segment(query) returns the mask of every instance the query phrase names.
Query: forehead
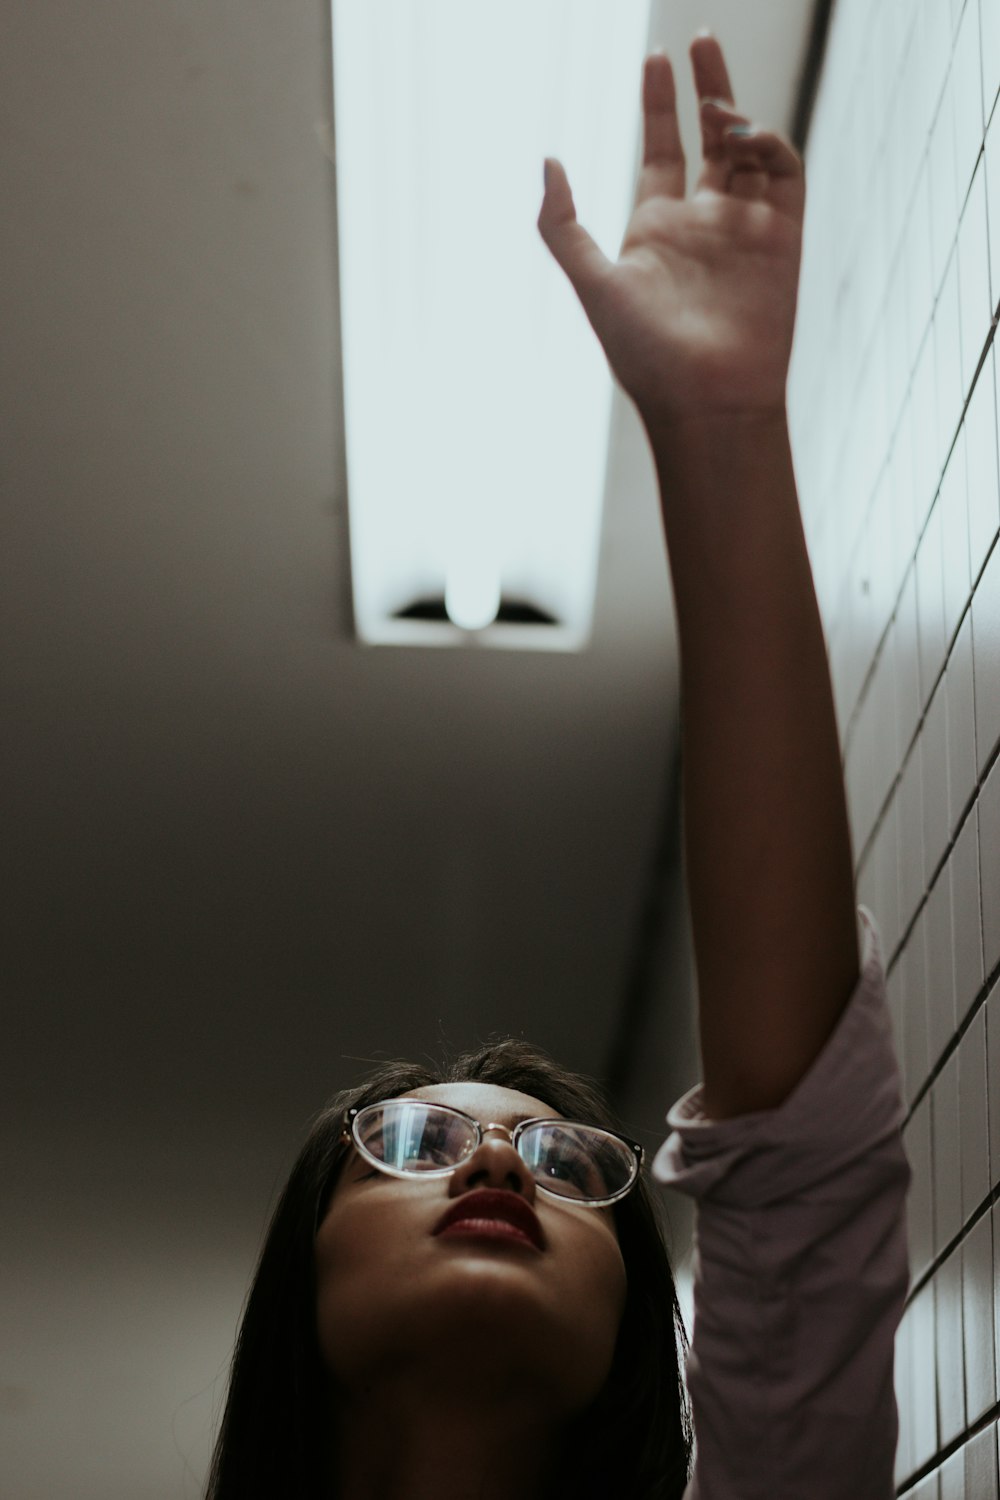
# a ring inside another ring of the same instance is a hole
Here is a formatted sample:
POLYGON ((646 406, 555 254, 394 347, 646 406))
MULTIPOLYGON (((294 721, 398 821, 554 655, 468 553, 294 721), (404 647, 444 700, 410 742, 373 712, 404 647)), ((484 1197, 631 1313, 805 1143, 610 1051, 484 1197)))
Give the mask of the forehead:
POLYGON ((500 1086, 475 1082, 421 1086, 400 1097, 413 1097, 458 1108, 477 1119, 483 1124, 496 1123, 512 1126, 522 1119, 539 1117, 560 1118, 559 1112, 537 1098, 500 1086))

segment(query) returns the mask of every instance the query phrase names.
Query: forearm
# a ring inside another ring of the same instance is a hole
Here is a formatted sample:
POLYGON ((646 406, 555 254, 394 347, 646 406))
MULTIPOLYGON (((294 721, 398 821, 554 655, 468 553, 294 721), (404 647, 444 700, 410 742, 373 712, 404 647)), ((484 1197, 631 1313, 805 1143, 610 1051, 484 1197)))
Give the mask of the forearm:
POLYGON ((775 1106, 790 1092, 822 1048, 856 984, 859 972, 851 843, 833 697, 824 640, 797 498, 784 412, 687 420, 670 428, 646 421, 659 481, 680 638, 685 854, 699 993, 699 1019, 706 1109, 719 1116, 775 1106))

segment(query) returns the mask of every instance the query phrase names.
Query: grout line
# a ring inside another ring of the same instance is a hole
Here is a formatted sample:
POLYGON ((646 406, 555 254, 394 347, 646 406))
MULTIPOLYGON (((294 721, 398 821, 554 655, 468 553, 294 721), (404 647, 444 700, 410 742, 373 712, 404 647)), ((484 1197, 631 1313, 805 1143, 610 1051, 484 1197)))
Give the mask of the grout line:
POLYGON ((1000 1182, 998 1182, 970 1215, 967 1221, 956 1235, 952 1237, 941 1251, 935 1253, 928 1264, 918 1276, 914 1277, 905 1299, 904 1312, 909 1309, 912 1304, 950 1257, 970 1235, 972 1231, 981 1220, 992 1212, 993 1207, 1000 1201, 1000 1182))
MULTIPOLYGON (((855 730, 869 683, 888 630, 896 616, 910 569, 916 567, 916 555, 923 540, 960 432, 965 423, 972 396, 995 341, 1000 318, 995 312, 991 317, 988 329, 968 392, 963 395, 960 415, 950 438, 941 470, 936 476, 932 498, 918 530, 914 551, 903 572, 903 581, 896 596, 886 624, 881 633, 844 731, 845 756, 855 730)), ((848 561, 848 575, 863 544, 863 526, 867 521, 901 426, 907 400, 912 394, 913 376, 922 354, 924 343, 933 325, 933 307, 932 314, 920 343, 907 383, 902 403, 889 438, 888 450, 879 468, 877 479, 865 506, 861 531, 855 539, 848 561)), ((935 295, 934 308, 939 299, 935 295)))
MULTIPOLYGON (((890 630, 897 618, 911 569, 916 570, 916 555, 923 540, 960 432, 979 376, 995 340, 998 322, 993 319, 973 383, 963 403, 962 414, 948 449, 948 454, 931 503, 917 538, 914 554, 908 561, 892 610, 880 636, 844 733, 842 764, 846 763, 870 684, 874 676, 890 630)), ((998 539, 996 534, 971 585, 969 597, 953 632, 946 642, 944 659, 934 678, 903 759, 856 861, 856 870, 860 871, 869 855, 912 750, 926 719, 928 709, 943 675, 982 576, 991 558, 998 539)))
MULTIPOLYGON (((940 1448, 934 1455, 911 1474, 896 1490, 897 1497, 903 1497, 942 1467, 944 1463, 982 1432, 989 1429, 996 1421, 1000 1411, 1000 1402, 994 1402, 977 1420, 956 1437, 940 1448)), ((972 1499, 979 1500, 979 1496, 972 1499)))
MULTIPOLYGON (((931 1065, 927 1077, 916 1091, 905 1118, 903 1128, 909 1125, 915 1112, 931 1089, 976 1018, 980 1009, 986 1002, 1000 978, 1000 963, 998 963, 985 978, 964 1016, 960 1021, 938 1059, 931 1065)), ((913 921, 918 919, 927 899, 926 895, 913 921)), ((995 754, 991 765, 996 763, 999 756, 995 754)), ((886 978, 889 972, 887 967, 886 978)))

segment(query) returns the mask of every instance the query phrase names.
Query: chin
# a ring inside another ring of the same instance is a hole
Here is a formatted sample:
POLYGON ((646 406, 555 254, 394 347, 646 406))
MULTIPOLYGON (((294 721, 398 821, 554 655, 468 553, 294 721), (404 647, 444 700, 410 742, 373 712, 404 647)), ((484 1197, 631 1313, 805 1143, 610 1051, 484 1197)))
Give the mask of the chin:
POLYGON ((503 1266, 489 1265, 484 1258, 412 1303, 381 1306, 369 1321, 350 1314, 338 1323, 338 1338, 320 1336, 325 1361, 347 1390, 412 1378, 415 1372, 460 1397, 462 1390, 473 1391, 477 1400, 535 1400, 542 1393, 552 1416, 562 1420, 580 1413, 595 1399, 610 1375, 617 1329, 600 1323, 580 1325, 580 1306, 555 1306, 503 1266))

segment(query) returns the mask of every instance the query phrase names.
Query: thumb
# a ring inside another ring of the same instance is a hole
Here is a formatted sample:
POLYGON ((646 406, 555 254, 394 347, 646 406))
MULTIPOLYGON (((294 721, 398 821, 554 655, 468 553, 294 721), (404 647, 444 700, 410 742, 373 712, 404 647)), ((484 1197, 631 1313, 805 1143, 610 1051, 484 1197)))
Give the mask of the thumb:
POLYGON ((600 283, 604 281, 613 266, 587 231, 578 223, 571 189, 564 168, 556 158, 545 158, 545 191, 537 222, 542 238, 572 284, 585 308, 600 283))

